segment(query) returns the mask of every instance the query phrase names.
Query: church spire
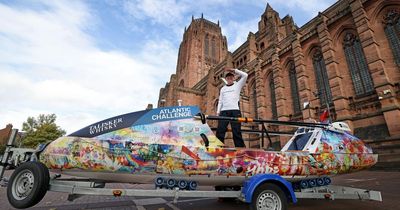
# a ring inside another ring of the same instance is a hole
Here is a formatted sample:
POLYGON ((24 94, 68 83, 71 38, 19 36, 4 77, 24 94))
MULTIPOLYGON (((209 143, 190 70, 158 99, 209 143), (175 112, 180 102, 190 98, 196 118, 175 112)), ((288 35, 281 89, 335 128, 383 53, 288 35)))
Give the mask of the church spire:
POLYGON ((265 10, 265 12, 271 12, 275 10, 270 6, 270 5, 268 2, 265 10))

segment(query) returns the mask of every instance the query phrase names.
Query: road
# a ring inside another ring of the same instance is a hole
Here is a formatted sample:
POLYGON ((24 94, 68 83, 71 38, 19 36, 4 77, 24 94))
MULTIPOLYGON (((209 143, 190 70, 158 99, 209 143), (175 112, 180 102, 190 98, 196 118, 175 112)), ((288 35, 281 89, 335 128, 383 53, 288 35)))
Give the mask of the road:
MULTIPOLYGON (((126 210, 130 209, 139 210, 209 210, 213 209, 224 210, 239 210, 248 209, 248 205, 238 201, 222 202, 215 198, 179 199, 175 205, 170 198, 128 197, 98 196, 84 196, 72 201, 67 201, 67 193, 48 192, 43 200, 32 209, 39 210, 56 210, 83 209, 126 210)), ((368 171, 363 171, 355 173, 338 176, 333 178, 333 184, 381 191, 384 202, 352 200, 321 200, 301 199, 298 203, 289 205, 289 210, 313 210, 311 209, 338 210, 348 209, 357 210, 394 210, 399 209, 400 203, 400 172, 368 171)), ((0 209, 13 209, 7 201, 6 188, 0 186, 0 209)), ((122 188, 128 188, 150 189, 152 185, 117 184, 107 184, 107 187, 122 188)), ((5 176, 10 176, 11 171, 7 171, 5 176)), ((210 187, 202 187, 203 190, 210 190, 210 187)))

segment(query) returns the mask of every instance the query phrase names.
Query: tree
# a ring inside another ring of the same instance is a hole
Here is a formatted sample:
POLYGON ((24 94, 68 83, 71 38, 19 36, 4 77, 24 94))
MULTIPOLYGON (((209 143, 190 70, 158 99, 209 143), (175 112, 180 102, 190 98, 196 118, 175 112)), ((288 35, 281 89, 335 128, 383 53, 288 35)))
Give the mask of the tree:
POLYGON ((0 145, 0 157, 2 153, 3 154, 5 150, 6 146, 7 145, 0 145))
POLYGON ((54 114, 44 115, 46 114, 40 114, 36 119, 33 117, 28 117, 27 121, 23 123, 23 127, 22 129, 25 133, 24 137, 22 141, 23 146, 34 148, 38 145, 42 143, 46 143, 66 134, 65 130, 61 129, 60 127, 56 125, 55 120, 56 122, 56 115, 54 114))

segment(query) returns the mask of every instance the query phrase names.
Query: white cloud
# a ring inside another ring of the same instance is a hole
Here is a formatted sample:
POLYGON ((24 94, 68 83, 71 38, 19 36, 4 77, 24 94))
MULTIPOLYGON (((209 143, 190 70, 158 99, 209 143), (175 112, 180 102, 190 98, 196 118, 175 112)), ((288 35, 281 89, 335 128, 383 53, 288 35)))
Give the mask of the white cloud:
MULTIPOLYGON (((288 8, 293 10, 294 9, 302 15, 308 17, 313 17, 317 15, 318 13, 323 11, 336 1, 337 0, 287 0, 283 1, 279 0, 269 0, 266 2, 269 2, 274 8, 274 5, 283 5, 288 8), (306 12, 307 13, 302 13, 302 11, 306 12), (297 10, 302 10, 300 11, 297 10)), ((286 14, 282 14, 280 15, 284 15, 286 14)))
POLYGON ((104 51, 95 46, 95 40, 85 32, 88 28, 93 27, 97 24, 97 18, 91 15, 90 9, 80 2, 69 2, 52 1, 46 2, 47 10, 36 11, 11 7, 0 4, 0 68, 0 126, 11 122, 17 129, 28 116, 36 116, 42 113, 56 113, 58 117, 57 123, 70 133, 88 124, 104 118, 132 111, 144 109, 148 103, 156 103, 159 89, 163 84, 159 78, 168 77, 174 71, 177 53, 173 46, 167 41, 159 39, 157 43, 151 42, 146 45, 149 51, 131 55, 118 51, 104 51), (156 59, 150 58, 157 55, 156 59))
POLYGON ((226 26, 222 27, 223 34, 227 36, 228 40, 228 50, 232 52, 242 45, 247 39, 249 32, 251 32, 255 33, 258 29, 258 24, 259 18, 254 19, 243 22, 231 21, 230 20, 226 26))
MULTIPOLYGON (((221 20, 223 34, 228 37, 229 50, 233 51, 246 41, 248 33, 257 31, 257 26, 261 13, 245 20, 236 16, 241 13, 240 5, 245 5, 241 0, 205 0, 201 1, 183 0, 140 0, 124 1, 106 0, 109 4, 123 14, 115 14, 118 20, 126 21, 138 32, 152 28, 154 24, 172 30, 167 35, 155 28, 150 32, 160 32, 161 34, 148 34, 151 40, 130 54, 117 50, 105 51, 96 46, 96 40, 87 32, 101 24, 100 19, 83 1, 44 1, 40 10, 9 6, 0 2, 0 126, 11 123, 18 128, 28 116, 36 116, 42 113, 55 113, 58 117, 57 123, 70 132, 107 117, 145 108, 148 103, 156 103, 160 89, 175 70, 178 47, 173 44, 176 40, 180 41, 184 27, 188 25, 192 14, 198 17, 203 11, 205 18, 215 22, 221 20)), ((267 0, 274 8, 280 5, 302 14, 312 17, 329 6, 333 0, 289 0, 285 1, 267 0)), ((265 8, 267 2, 256 0, 245 2, 257 8, 265 8)))
POLYGON ((134 17, 138 19, 142 19, 149 18, 153 21, 158 24, 169 25, 173 25, 177 22, 181 22, 184 13, 187 11, 188 7, 185 2, 181 2, 174 0, 165 0, 161 1, 155 0, 132 0, 130 1, 125 1, 123 5, 124 10, 134 17))

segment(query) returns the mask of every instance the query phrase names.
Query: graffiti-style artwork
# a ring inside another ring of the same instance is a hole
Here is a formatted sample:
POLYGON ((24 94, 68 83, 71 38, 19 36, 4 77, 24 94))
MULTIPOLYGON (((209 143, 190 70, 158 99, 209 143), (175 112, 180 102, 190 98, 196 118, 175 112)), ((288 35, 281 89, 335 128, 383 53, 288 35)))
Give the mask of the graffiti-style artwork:
POLYGON ((41 155, 42 161, 51 168, 62 169, 69 169, 74 168, 100 171, 123 172, 136 173, 193 175, 250 176, 257 174, 302 175, 328 175, 348 172, 365 168, 376 162, 376 157, 372 154, 335 153, 327 152, 312 154, 305 152, 275 152, 252 149, 240 149, 212 148, 159 144, 144 144, 127 141, 103 140, 64 137, 55 142, 41 155))
POLYGON ((204 146, 204 142, 201 138, 200 134, 204 134, 209 137, 210 144, 214 146, 221 146, 224 144, 218 140, 213 134, 211 130, 207 124, 196 123, 196 120, 192 119, 181 119, 179 120, 158 122, 156 123, 140 125, 135 125, 129 128, 118 130, 98 136, 97 135, 96 139, 104 140, 113 139, 121 141, 129 141, 133 143, 158 144, 163 144, 184 145, 200 147, 204 146))
MULTIPOLYGON (((315 152, 303 151, 267 151, 260 149, 234 148, 225 148, 221 142, 217 139, 207 124, 202 124, 200 120, 194 119, 192 115, 171 119, 167 117, 180 112, 176 111, 163 112, 171 115, 161 115, 159 108, 150 113, 144 113, 143 117, 157 118, 152 122, 140 118, 128 126, 117 128, 92 137, 88 137, 84 135, 62 137, 52 142, 40 155, 40 161, 47 165, 50 169, 60 169, 65 170, 74 169, 94 171, 125 173, 142 175, 150 174, 154 175, 161 174, 189 176, 194 175, 225 176, 239 176, 248 177, 257 174, 277 174, 285 176, 330 175, 352 172, 370 167, 377 162, 377 155, 373 154, 371 149, 359 139, 345 132, 341 133, 323 129, 315 152), (210 146, 206 147, 204 141, 200 134, 204 134, 210 142, 210 146)), ((96 131, 101 131, 103 124, 95 124, 96 131)), ((109 120, 106 122, 119 122, 124 123, 125 119, 120 117, 121 120, 109 120)), ((187 109, 185 113, 196 113, 197 110, 187 109)))

